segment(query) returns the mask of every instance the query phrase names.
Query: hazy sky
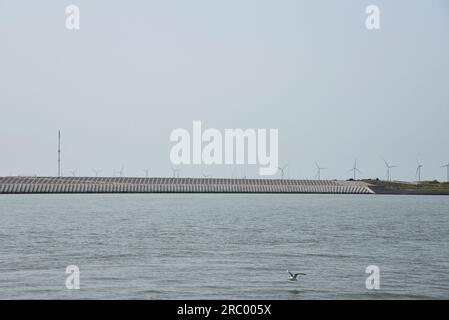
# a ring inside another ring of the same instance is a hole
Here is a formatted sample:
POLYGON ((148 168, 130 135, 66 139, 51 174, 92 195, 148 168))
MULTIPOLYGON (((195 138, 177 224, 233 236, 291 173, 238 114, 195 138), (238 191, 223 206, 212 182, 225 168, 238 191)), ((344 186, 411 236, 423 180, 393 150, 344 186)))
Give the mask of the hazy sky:
MULTIPOLYGON (((151 167, 153 176, 171 176, 169 151, 173 144, 169 140, 170 131, 179 127, 191 130, 192 120, 201 120, 204 126, 212 128, 279 128, 279 162, 289 164, 286 174, 291 178, 315 178, 315 160, 328 169, 321 175, 326 178, 347 178, 356 157, 363 177, 385 177, 385 167, 381 157, 400 167, 392 171, 393 179, 414 180, 417 156, 423 161, 423 179, 444 179, 446 174, 440 166, 449 159, 449 0, 345 1, 254 0, 64 1, 0 0, 0 175, 34 174, 57 175, 57 131, 61 128, 63 135, 63 171, 78 168, 78 175, 93 175, 91 167, 104 169, 103 175, 112 175, 112 169, 125 165, 125 176, 143 175, 141 168, 151 167), (70 31, 65 28, 65 6, 77 4, 81 11, 81 31, 70 31), (365 7, 373 3, 380 7, 381 30, 369 32, 365 27, 365 7)), ((203 168, 206 173, 219 176, 243 175, 244 167, 215 166, 203 168)), ((201 176, 202 166, 183 166, 180 176, 201 176)), ((247 176, 256 177, 258 166, 247 166, 247 176)))

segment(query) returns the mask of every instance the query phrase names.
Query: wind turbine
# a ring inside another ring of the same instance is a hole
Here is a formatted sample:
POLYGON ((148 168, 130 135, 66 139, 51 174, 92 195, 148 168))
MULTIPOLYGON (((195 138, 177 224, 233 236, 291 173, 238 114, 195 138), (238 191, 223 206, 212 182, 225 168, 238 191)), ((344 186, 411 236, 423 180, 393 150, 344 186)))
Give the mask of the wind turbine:
POLYGON ((282 167, 278 167, 278 169, 281 173, 281 179, 284 179, 284 176, 285 170, 288 166, 288 164, 287 164, 282 167))
POLYGON ((387 169, 387 181, 391 181, 391 176, 390 169, 398 167, 395 165, 389 165, 387 161, 384 158, 383 160, 387 169))
POLYGON ((355 160, 353 168, 348 171, 349 172, 353 172, 353 180, 356 180, 356 173, 359 172, 357 173, 362 173, 357 167, 357 160, 355 160))
POLYGON ((446 168, 447 172, 447 182, 449 182, 449 161, 448 163, 442 166, 441 168, 446 168))
POLYGON ((122 178, 124 171, 124 166, 122 165, 120 170, 115 170, 117 169, 113 168, 113 175, 115 178, 118 173, 120 178, 121 176, 122 178))
POLYGON ((211 175, 205 174, 203 170, 202 173, 203 178, 210 178, 213 176, 211 175))
POLYGON ((99 175, 102 171, 103 170, 99 169, 92 168, 92 171, 94 171, 96 177, 100 176, 99 175))
POLYGON ((416 177, 418 178, 418 182, 421 182, 421 175, 423 166, 419 161, 417 158, 417 166, 415 178, 416 177))
POLYGON ((68 170, 70 174, 71 173, 74 178, 76 175, 77 169, 72 169, 74 170, 68 170))
POLYGON ((321 181, 321 170, 323 170, 328 169, 324 167, 320 167, 318 163, 315 160, 315 164, 317 168, 317 175, 316 175, 319 181, 320 179, 321 181))
POLYGON ((141 170, 145 173, 145 177, 149 178, 147 177, 149 177, 150 168, 144 168, 141 170))
POLYGON ((174 168, 172 165, 173 177, 174 178, 179 178, 180 176, 180 169, 178 168, 174 168))

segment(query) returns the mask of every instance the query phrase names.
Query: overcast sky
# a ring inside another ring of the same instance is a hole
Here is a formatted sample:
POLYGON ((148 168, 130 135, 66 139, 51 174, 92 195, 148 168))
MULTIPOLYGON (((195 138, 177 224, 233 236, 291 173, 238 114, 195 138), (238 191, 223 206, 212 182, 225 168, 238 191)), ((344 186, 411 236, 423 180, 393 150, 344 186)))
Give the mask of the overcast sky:
MULTIPOLYGON (((381 157, 400 167, 392 171, 393 179, 414 180, 417 155, 423 164, 423 179, 442 179, 446 177, 441 165, 449 160, 449 0, 350 1, 248 0, 73 1, 49 0, 34 1, 0 0, 0 175, 34 174, 57 175, 57 131, 61 128, 63 136, 63 171, 78 168, 78 175, 93 175, 91 168, 102 168, 104 175, 112 175, 112 169, 124 165, 125 176, 143 175, 141 168, 151 167, 153 176, 171 176, 169 152, 173 144, 169 140, 170 132, 177 127, 191 130, 192 120, 200 120, 206 128, 279 128, 279 156, 281 164, 289 163, 286 173, 289 178, 315 178, 315 160, 329 169, 322 173, 323 178, 348 178, 355 158, 364 177, 385 177, 385 167, 381 157), (70 31, 65 28, 65 6, 77 4, 81 11, 81 31, 70 31), (365 28, 365 7, 373 3, 380 7, 381 30, 369 31, 365 28)), ((244 168, 183 166, 180 176, 201 176, 202 172, 216 176, 243 175, 244 168)), ((246 176, 256 177, 258 166, 246 166, 246 176)))

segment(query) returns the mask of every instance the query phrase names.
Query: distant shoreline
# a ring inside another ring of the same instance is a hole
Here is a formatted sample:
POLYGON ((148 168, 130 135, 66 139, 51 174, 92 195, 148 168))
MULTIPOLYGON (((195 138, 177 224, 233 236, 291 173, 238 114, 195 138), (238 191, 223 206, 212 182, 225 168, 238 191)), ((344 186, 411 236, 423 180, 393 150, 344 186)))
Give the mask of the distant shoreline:
POLYGON ((296 194, 380 194, 403 195, 449 195, 449 183, 434 182, 409 183, 405 182, 390 182, 378 180, 359 180, 355 181, 331 180, 264 179, 201 178, 171 178, 153 177, 149 178, 127 177, 27 177, 14 176, 10 177, 0 177, 0 194, 49 194, 88 193, 92 194, 115 193, 238 193, 283 194, 287 193, 296 194))

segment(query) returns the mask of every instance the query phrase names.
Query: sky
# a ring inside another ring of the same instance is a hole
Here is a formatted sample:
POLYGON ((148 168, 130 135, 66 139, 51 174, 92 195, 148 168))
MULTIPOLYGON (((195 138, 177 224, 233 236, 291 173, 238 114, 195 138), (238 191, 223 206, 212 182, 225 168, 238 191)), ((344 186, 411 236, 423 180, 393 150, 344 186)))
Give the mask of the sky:
MULTIPOLYGON (((192 129, 192 121, 200 120, 205 128, 274 128, 279 130, 279 161, 281 166, 288 164, 285 174, 288 178, 314 179, 316 175, 315 161, 327 169, 320 174, 327 179, 347 179, 356 158, 361 178, 385 178, 386 171, 383 159, 398 167, 391 171, 394 180, 414 180, 418 157, 423 166, 422 176, 424 180, 445 179, 447 175, 441 166, 449 160, 449 1, 383 0, 306 1, 292 0, 206 0, 122 1, 0 0, 0 175, 57 175, 57 131, 62 130, 62 163, 64 176, 76 168, 79 176, 94 175, 92 168, 101 169, 104 176, 110 176, 123 165, 125 176, 143 176, 142 168, 150 168, 152 176, 171 176, 170 150, 174 144, 169 139, 171 131, 178 128, 192 129), (372 3, 380 8, 380 30, 367 30, 365 8, 372 3), (80 8, 80 30, 67 30, 65 8, 72 4, 80 8)), ((180 167, 180 176, 200 177, 204 173, 217 177, 245 176, 252 178, 258 177, 258 166, 217 166, 185 165, 180 167)))

